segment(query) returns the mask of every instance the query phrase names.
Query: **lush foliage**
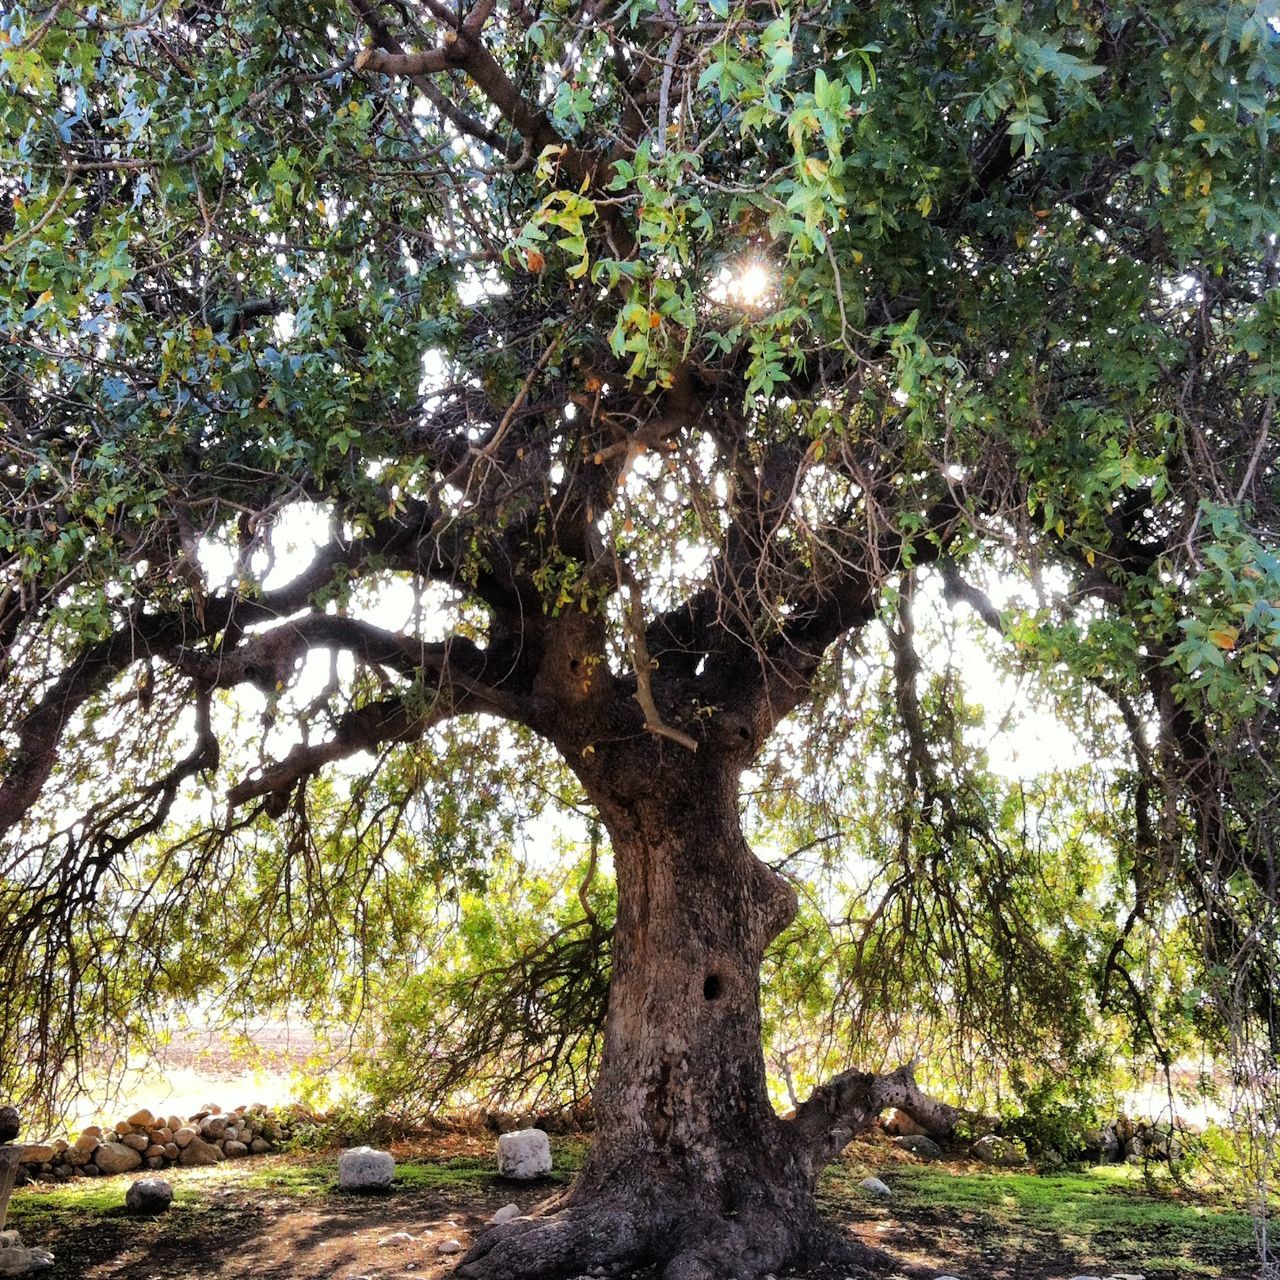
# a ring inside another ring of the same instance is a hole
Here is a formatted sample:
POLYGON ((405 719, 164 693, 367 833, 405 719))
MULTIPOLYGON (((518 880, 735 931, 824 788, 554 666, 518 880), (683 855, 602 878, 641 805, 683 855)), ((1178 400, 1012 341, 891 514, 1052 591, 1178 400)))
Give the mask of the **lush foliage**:
MULTIPOLYGON (((374 998, 402 1063, 420 1063, 469 1009, 499 1010, 501 983, 544 954, 560 965, 537 1013, 581 1033, 552 1070, 588 1068, 604 969, 609 889, 510 877, 512 837, 547 800, 582 807, 611 750, 546 701, 546 669, 567 636, 586 634, 582 692, 605 684, 644 713, 628 732, 679 752, 737 714, 753 726, 750 813, 763 846, 807 885, 812 901, 773 953, 773 1049, 805 1077, 846 1058, 949 1046, 959 1071, 993 1061, 1013 1088, 1094 1069, 1123 1011, 1137 1048, 1167 1059, 1196 1040, 1271 1061, 1276 1049, 1275 699, 1280 625, 1273 407, 1279 378, 1274 11, 1264 2, 777 5, 635 0, 621 6, 418 6, 129 2, 107 9, 7 7, 0 27, 0 457, 0 824, 0 1089, 43 1090, 87 1048, 174 1001, 297 1002, 349 1021, 374 998), (998 685, 1019 682, 1018 712, 1037 688, 1081 749, 1070 765, 1009 771, 988 757, 998 685), (945 658, 956 634, 986 651, 987 678, 945 658)), ((492 1081, 504 1059, 489 1039, 466 1060, 492 1081)))

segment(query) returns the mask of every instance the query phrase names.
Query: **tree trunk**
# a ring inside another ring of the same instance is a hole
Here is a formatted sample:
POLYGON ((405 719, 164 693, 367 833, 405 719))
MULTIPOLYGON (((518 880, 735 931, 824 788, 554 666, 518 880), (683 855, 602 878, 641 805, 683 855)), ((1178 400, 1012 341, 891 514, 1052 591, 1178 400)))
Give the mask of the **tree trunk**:
POLYGON ((589 1159, 570 1192, 538 1215, 489 1230, 465 1258, 460 1271, 468 1277, 545 1280, 615 1263, 660 1263, 666 1280, 751 1280, 795 1262, 830 1259, 834 1248, 848 1266, 867 1261, 872 1251, 841 1241, 820 1221, 813 1198, 817 1174, 854 1131, 874 1121, 870 1089, 878 1077, 858 1076, 840 1092, 816 1095, 794 1121, 780 1121, 768 1100, 761 1034, 758 974, 765 949, 795 915, 795 892, 754 856, 742 835, 737 808, 737 770, 686 755, 675 768, 650 777, 639 797, 594 796, 612 839, 619 897, 612 981, 602 1069, 593 1097, 596 1127, 589 1159))

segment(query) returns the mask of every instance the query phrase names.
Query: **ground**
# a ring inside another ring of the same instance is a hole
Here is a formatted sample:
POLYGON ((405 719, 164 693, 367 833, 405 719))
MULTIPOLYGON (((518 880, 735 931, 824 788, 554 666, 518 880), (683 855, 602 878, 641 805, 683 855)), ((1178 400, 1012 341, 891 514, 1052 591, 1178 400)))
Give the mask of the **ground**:
MULTIPOLYGON (((202 1170, 171 1170, 177 1198, 168 1216, 147 1222, 126 1216, 121 1205, 131 1175, 15 1192, 8 1225, 19 1229, 28 1243, 51 1247, 58 1258, 49 1280, 343 1280, 444 1280, 457 1262, 436 1252, 439 1242, 453 1238, 465 1245, 496 1209, 512 1201, 527 1210, 565 1183, 584 1152, 581 1139, 555 1139, 556 1177, 536 1186, 505 1183, 494 1175, 489 1139, 449 1137, 398 1148, 397 1188, 388 1196, 364 1199, 336 1191, 336 1155, 281 1154, 202 1170), (381 1243, 403 1231, 413 1239, 381 1243)), ((866 1241, 964 1280, 1057 1280, 1128 1273, 1150 1280, 1247 1280, 1256 1268, 1251 1220, 1218 1199, 1164 1183, 1147 1184, 1138 1169, 1121 1167, 1054 1174, 997 1173, 969 1163, 915 1164, 882 1141, 854 1144, 824 1182, 823 1207, 866 1241), (857 1184, 873 1172, 894 1188, 889 1200, 870 1200, 857 1184)), ((648 1273, 629 1273, 628 1280, 654 1280, 648 1273)), ((815 1272, 805 1280, 837 1280, 815 1272)))

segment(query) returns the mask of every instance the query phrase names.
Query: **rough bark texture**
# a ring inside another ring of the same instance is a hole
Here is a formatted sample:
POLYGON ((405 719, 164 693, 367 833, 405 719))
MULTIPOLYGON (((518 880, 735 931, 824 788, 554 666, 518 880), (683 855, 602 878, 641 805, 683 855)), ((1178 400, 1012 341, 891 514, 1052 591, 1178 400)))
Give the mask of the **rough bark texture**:
POLYGON ((795 915, 795 893, 752 853, 742 835, 737 808, 737 769, 725 760, 686 754, 622 800, 617 789, 594 795, 613 840, 619 894, 614 973, 602 1069, 594 1097, 596 1134, 588 1161, 572 1189, 539 1216, 492 1229, 479 1240, 460 1267, 467 1277, 549 1279, 619 1262, 663 1264, 665 1280, 750 1280, 794 1263, 840 1260, 848 1268, 873 1267, 888 1260, 836 1235, 817 1215, 813 1187, 824 1165, 889 1104, 911 1111, 919 1096, 908 1070, 883 1077, 848 1073, 817 1092, 791 1122, 778 1119, 768 1099, 761 1036, 758 974, 765 949, 795 915))

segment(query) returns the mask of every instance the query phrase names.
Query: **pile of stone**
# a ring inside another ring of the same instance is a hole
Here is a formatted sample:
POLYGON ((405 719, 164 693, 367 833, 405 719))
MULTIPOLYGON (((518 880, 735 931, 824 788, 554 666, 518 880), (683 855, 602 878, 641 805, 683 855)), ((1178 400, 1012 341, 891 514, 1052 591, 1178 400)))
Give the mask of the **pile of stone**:
POLYGON ((176 1165, 195 1167, 272 1151, 287 1137, 286 1126, 264 1106, 258 1105, 224 1113, 216 1106, 207 1107, 184 1120, 176 1115, 162 1116, 144 1108, 108 1128, 90 1124, 73 1142, 62 1139, 49 1144, 27 1145, 20 1157, 22 1182, 43 1179, 63 1180, 77 1175, 96 1176, 123 1173, 142 1168, 157 1170, 176 1165))
POLYGON ((1102 1163, 1140 1163, 1144 1161, 1177 1161, 1183 1156, 1183 1146, 1178 1137, 1198 1133, 1197 1127, 1179 1117, 1173 1122, 1129 1117, 1123 1114, 1086 1138, 1086 1154, 1102 1163))

